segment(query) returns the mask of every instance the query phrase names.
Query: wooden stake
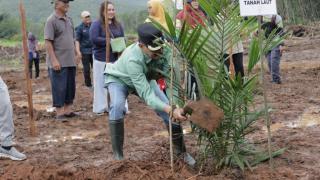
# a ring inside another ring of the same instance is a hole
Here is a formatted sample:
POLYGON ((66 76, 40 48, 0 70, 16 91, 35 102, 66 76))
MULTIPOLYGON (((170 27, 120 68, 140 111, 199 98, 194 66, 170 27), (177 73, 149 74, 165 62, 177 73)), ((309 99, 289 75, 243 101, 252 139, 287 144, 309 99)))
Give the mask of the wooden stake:
POLYGON ((228 56, 229 63, 229 67, 230 75, 231 79, 234 79, 235 77, 235 70, 233 60, 233 42, 231 39, 231 46, 229 50, 229 58, 228 56))
MULTIPOLYGON (((187 67, 188 65, 186 61, 184 61, 183 66, 184 80, 184 84, 183 82, 185 90, 184 97, 184 102, 187 102, 188 100, 188 96, 187 98, 188 92, 188 79, 189 73, 188 75, 187 67)), ((182 8, 183 12, 184 17, 186 14, 186 7, 185 9, 186 0, 183 0, 182 4, 183 10, 182 8)), ((183 24, 185 20, 183 16, 183 18, 181 22, 180 23, 182 27, 182 23, 183 24)), ((176 19, 175 17, 175 21, 176 23, 176 19)), ((191 96, 192 98, 192 95, 191 96)))
POLYGON ((105 26, 106 42, 106 63, 109 63, 110 61, 110 35, 109 31, 110 33, 109 26, 108 11, 108 6, 107 2, 109 1, 106 0, 105 3, 105 9, 104 13, 105 19, 105 26))
POLYGON ((28 104, 29 122, 29 126, 31 135, 34 136, 36 135, 36 127, 34 117, 33 109, 32 92, 32 86, 29 74, 29 63, 27 41, 26 21, 25 11, 24 6, 22 0, 20 0, 19 6, 21 21, 21 29, 23 44, 24 65, 25 66, 24 69, 26 78, 27 88, 28 104))
MULTIPOLYGON (((110 32, 109 27, 108 10, 108 6, 107 2, 109 1, 105 0, 104 9, 105 25, 106 44, 106 63, 109 63, 110 61, 110 32)), ((110 98, 111 100, 110 96, 109 91, 107 91, 107 108, 111 107, 110 106, 110 98)))
POLYGON ((273 162, 271 144, 271 137, 270 121, 270 117, 268 109, 268 104, 266 91, 266 87, 264 79, 264 61, 262 47, 263 34, 261 30, 262 30, 261 26, 261 20, 258 20, 259 26, 259 31, 260 53, 261 73, 261 77, 263 92, 264 101, 265 115, 265 122, 267 127, 268 139, 268 146, 269 160, 270 168, 273 169, 273 162))
MULTIPOLYGON (((172 134, 173 136, 172 128, 173 114, 173 110, 170 115, 169 122, 169 128, 170 146, 170 159, 171 171, 174 172, 174 158, 173 153, 174 155, 173 148, 173 139, 172 134)), ((171 90, 170 98, 170 102, 172 110, 174 109, 173 100, 173 81, 174 75, 173 77, 174 69, 174 64, 173 59, 175 58, 176 54, 176 53, 173 43, 172 46, 172 50, 173 52, 171 57, 171 61, 170 80, 171 78, 170 85, 170 92, 171 90)), ((175 9, 177 5, 177 1, 175 0, 174 3, 174 9, 175 9)), ((174 18, 174 27, 176 27, 176 18, 174 18)))
POLYGON ((233 39, 234 38, 230 37, 230 45, 231 45, 229 49, 229 55, 228 59, 229 63, 229 70, 228 74, 230 71, 230 77, 231 79, 235 79, 235 70, 233 60, 233 48, 234 44, 233 39))

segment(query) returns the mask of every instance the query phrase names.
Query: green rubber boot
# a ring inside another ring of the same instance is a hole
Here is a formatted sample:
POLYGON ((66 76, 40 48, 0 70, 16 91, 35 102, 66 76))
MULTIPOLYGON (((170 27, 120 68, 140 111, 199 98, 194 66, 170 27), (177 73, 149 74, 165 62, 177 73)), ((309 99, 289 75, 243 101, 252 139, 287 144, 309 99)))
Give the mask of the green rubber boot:
POLYGON ((112 147, 114 159, 117 160, 123 160, 123 152, 124 134, 124 120, 122 119, 114 121, 109 121, 110 134, 111 138, 112 147))

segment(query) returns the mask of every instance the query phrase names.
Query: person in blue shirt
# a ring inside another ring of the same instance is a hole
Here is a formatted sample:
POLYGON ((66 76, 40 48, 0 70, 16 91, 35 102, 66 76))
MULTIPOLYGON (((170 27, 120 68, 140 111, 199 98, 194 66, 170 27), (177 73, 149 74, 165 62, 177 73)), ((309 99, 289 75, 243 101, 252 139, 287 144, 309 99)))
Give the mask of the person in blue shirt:
POLYGON ((91 41, 89 37, 89 32, 91 24, 91 21, 90 12, 84 10, 81 14, 82 23, 78 26, 76 28, 76 51, 78 55, 79 58, 81 58, 83 67, 83 72, 84 76, 85 84, 87 87, 92 88, 91 75, 90 69, 91 69, 93 64, 92 51, 92 45, 91 41))
MULTIPOLYGON (((271 82, 275 84, 280 84, 282 83, 280 73, 280 62, 281 58, 284 48, 284 43, 282 40, 281 44, 280 44, 269 51, 266 56, 267 57, 268 65, 269 70, 272 78, 271 82)), ((285 34, 283 27, 282 17, 280 15, 276 14, 277 15, 271 15, 263 16, 262 19, 262 27, 265 31, 265 38, 268 38, 275 29, 276 37, 277 38, 284 36, 285 34)))

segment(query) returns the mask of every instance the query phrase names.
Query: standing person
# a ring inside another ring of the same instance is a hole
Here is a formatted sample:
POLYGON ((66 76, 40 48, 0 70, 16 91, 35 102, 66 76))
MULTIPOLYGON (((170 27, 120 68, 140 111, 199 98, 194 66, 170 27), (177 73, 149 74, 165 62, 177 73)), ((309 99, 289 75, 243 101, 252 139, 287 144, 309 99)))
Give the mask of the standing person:
POLYGON ((0 75, 0 129, 0 158, 4 157, 5 158, 9 158, 12 160, 25 160, 27 156, 23 154, 13 147, 14 126, 13 121, 13 114, 12 107, 9 94, 8 89, 6 85, 0 75))
POLYGON ((227 66, 228 71, 230 68, 230 61, 232 58, 233 67, 234 65, 235 75, 236 77, 239 76, 242 78, 244 77, 244 73, 243 58, 243 54, 244 50, 241 38, 238 42, 233 45, 232 50, 233 51, 227 50, 227 54, 224 55, 224 59, 228 58, 226 59, 228 60, 224 61, 226 66, 227 66))
POLYGON ((29 60, 29 73, 31 80, 32 78, 32 67, 34 62, 35 68, 35 78, 38 79, 39 77, 39 71, 40 73, 39 66, 39 60, 38 45, 38 41, 35 36, 35 35, 32 34, 32 32, 29 32, 28 35, 28 42, 29 60))
MULTIPOLYGON (((110 104, 109 121, 110 134, 114 158, 117 160, 123 160, 124 127, 125 101, 129 93, 130 92, 134 92, 145 101, 147 105, 154 109, 158 115, 162 118, 167 128, 169 127, 169 114, 172 113, 174 119, 179 120, 187 120, 183 115, 183 109, 177 107, 172 109, 166 96, 159 88, 156 84, 154 80, 169 74, 170 72, 169 63, 171 56, 171 51, 169 47, 164 47, 162 39, 162 32, 152 25, 152 23, 146 23, 138 26, 138 32, 139 42, 135 43, 128 47, 126 49, 120 57, 118 61, 114 64, 108 63, 105 70, 106 80, 106 85, 109 91, 111 100, 110 104), (159 75, 159 72, 164 73, 159 75)), ((173 143, 176 155, 183 155, 185 162, 190 165, 194 165, 195 161, 190 154, 186 153, 186 149, 184 141, 182 127, 178 124, 174 122, 172 129, 173 135, 173 143)))
POLYGON ((52 90, 53 107, 56 107, 56 120, 64 120, 69 117, 72 117, 76 115, 72 110, 73 103, 75 96, 76 86, 75 82, 76 70, 76 63, 78 63, 78 57, 76 61, 75 52, 75 35, 73 23, 71 18, 66 14, 69 8, 69 0, 54 0, 54 13, 49 16, 46 22, 44 32, 44 36, 47 54, 46 58, 52 90))
POLYGON ((162 5, 160 0, 151 0, 149 1, 148 2, 148 15, 149 15, 145 22, 151 22, 151 18, 152 19, 156 21, 160 24, 167 30, 169 30, 166 22, 164 9, 163 5, 162 5))
MULTIPOLYGON (((101 3, 100 8, 99 19, 93 22, 90 29, 90 38, 92 42, 93 46, 93 81, 94 89, 93 108, 93 112, 99 115, 109 111, 107 97, 108 93, 104 86, 105 79, 103 73, 105 68, 106 62, 106 46, 105 17, 105 3, 107 3, 107 7, 108 19, 107 21, 109 25, 110 37, 113 38, 124 37, 124 31, 122 25, 117 21, 116 16, 116 12, 113 3, 107 1, 101 3)), ((110 52, 109 61, 112 63, 116 62, 120 54, 118 53, 113 53, 110 45, 110 52)))
MULTIPOLYGON (((272 77, 272 81, 271 82, 276 84, 280 84, 282 83, 280 73, 280 62, 281 58, 284 48, 283 49, 284 44, 283 41, 282 43, 274 48, 270 51, 266 55, 268 63, 268 67, 272 77)), ((265 37, 268 38, 273 31, 276 30, 277 37, 278 36, 283 36, 284 34, 282 18, 280 15, 271 15, 269 16, 264 16, 262 19, 262 27, 265 31, 265 37)))
POLYGON ((89 32, 91 24, 91 21, 90 12, 84 10, 81 14, 82 23, 78 26, 76 28, 76 47, 77 53, 82 60, 83 69, 83 73, 86 87, 91 88, 92 88, 91 75, 90 69, 91 69, 93 64, 92 51, 92 44, 89 36, 89 32))

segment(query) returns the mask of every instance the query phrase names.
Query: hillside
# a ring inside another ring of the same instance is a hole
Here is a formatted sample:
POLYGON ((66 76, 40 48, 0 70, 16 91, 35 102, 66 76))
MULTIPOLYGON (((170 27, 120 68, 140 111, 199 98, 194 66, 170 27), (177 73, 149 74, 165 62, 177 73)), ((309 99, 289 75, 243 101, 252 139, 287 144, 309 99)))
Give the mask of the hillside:
MULTIPOLYGON (((45 21, 47 17, 51 14, 53 10, 53 6, 50 2, 52 0, 24 0, 27 17, 28 21, 41 23, 45 21)), ((69 15, 74 19, 75 23, 79 23, 79 15, 82 10, 87 10, 92 12, 93 17, 96 17, 98 13, 100 3, 104 1, 101 0, 76 0, 70 3, 70 10, 69 15)), ((147 0, 114 0, 113 2, 115 3, 117 12, 118 14, 131 13, 138 11, 143 10, 147 8, 147 0)), ((19 16, 18 12, 18 8, 19 0, 9 0, 11 1, 4 0, 0 0, 0 13, 7 13, 15 17, 19 16)))

